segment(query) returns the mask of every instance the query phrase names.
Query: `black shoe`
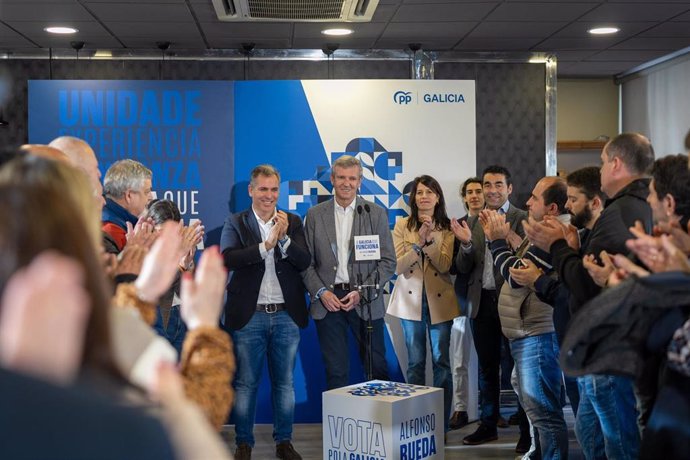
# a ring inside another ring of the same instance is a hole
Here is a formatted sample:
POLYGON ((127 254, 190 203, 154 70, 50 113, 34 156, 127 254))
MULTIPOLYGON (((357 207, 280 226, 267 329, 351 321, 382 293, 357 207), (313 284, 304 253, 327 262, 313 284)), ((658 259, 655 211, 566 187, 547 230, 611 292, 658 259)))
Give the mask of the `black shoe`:
POLYGON ((481 423, 475 432, 467 436, 463 440, 463 444, 468 445, 477 445, 493 441, 498 439, 497 432, 495 428, 492 429, 481 423))
POLYGON ((509 426, 508 420, 507 422, 505 419, 505 418, 499 415, 499 417, 497 421, 497 427, 500 428, 508 428, 509 426))
POLYGON ((251 456, 252 448, 249 444, 245 443, 241 443, 236 448, 234 456, 235 460, 251 460, 251 456))
POLYGON ((449 421, 449 426, 448 424, 450 430, 455 430, 463 427, 468 424, 468 415, 466 411, 455 411, 451 417, 449 421))
POLYGON ((290 441, 284 441, 276 444, 276 457, 281 459, 288 460, 302 460, 301 456, 294 448, 290 441))
POLYGON ((523 454, 527 453, 530 449, 532 441, 529 432, 525 433, 521 433, 518 441, 515 448, 515 452, 519 454, 523 454))
POLYGON ((511 425, 515 426, 519 425, 519 412, 517 412, 513 414, 508 418, 508 424, 511 425))

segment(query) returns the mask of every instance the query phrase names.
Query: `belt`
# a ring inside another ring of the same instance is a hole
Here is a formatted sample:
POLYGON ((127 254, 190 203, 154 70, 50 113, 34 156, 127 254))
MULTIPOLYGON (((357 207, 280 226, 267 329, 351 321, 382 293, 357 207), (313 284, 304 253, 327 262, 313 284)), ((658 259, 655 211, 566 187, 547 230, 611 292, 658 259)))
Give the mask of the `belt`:
POLYGON ((334 289, 339 289, 345 291, 351 291, 351 285, 348 283, 338 283, 334 284, 334 289))
POLYGON ((268 304, 257 304, 256 309, 256 311, 263 312, 270 314, 272 314, 285 309, 285 304, 283 303, 272 303, 268 304))

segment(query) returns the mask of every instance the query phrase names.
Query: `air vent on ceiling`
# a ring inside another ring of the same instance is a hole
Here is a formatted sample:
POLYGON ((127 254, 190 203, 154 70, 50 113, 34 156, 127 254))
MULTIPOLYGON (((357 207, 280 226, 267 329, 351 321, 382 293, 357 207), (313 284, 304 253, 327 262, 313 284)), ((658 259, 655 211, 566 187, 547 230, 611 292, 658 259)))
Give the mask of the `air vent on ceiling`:
POLYGON ((380 0, 212 0, 218 18, 222 21, 235 21, 239 22, 266 21, 313 22, 370 22, 380 0))

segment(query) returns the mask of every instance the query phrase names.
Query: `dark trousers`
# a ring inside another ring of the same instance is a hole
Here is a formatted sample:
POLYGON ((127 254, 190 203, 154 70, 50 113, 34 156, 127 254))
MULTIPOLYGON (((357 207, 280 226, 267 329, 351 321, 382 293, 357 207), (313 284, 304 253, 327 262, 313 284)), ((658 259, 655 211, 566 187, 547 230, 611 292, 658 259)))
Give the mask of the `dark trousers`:
MULTIPOLYGON (((339 388, 350 384, 349 377, 349 360, 348 329, 351 331, 358 345, 359 355, 366 375, 368 361, 366 327, 367 321, 361 319, 355 309, 348 311, 328 312, 324 318, 315 322, 323 360, 326 372, 327 389, 339 388)), ((373 329, 372 338, 372 357, 373 379, 384 380, 389 380, 388 368, 385 356, 384 335, 384 319, 372 320, 373 329)), ((341 299, 347 292, 336 289, 335 294, 341 299)))
POLYGON ((478 357, 479 371, 480 406, 480 422, 492 429, 496 429, 500 406, 500 380, 501 346, 503 338, 497 307, 498 297, 496 290, 482 290, 479 309, 477 315, 471 322, 474 342, 478 357))

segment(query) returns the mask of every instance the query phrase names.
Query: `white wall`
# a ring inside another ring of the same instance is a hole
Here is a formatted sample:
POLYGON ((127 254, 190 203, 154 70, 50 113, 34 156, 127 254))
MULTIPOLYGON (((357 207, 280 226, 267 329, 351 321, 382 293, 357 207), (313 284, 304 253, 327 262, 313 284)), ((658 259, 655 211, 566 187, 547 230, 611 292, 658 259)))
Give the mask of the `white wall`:
POLYGON ((642 133, 649 137, 655 149, 657 157, 684 152, 684 139, 690 128, 690 55, 686 55, 652 68, 625 81, 622 86, 622 123, 623 131, 633 131, 642 133))

